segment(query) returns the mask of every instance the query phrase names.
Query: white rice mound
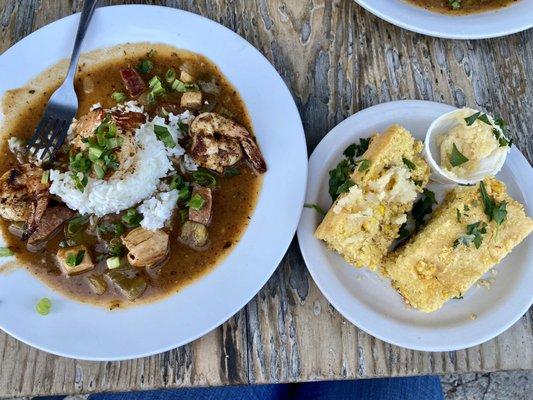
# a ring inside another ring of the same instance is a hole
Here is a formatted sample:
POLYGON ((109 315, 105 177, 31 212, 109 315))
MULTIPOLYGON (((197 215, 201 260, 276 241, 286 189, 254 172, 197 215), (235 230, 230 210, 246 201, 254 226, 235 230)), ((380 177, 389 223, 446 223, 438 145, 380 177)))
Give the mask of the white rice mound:
POLYGON ((93 214, 100 216, 121 211, 132 207, 152 195, 156 190, 160 179, 165 177, 168 171, 172 169, 172 164, 167 155, 167 150, 162 142, 157 139, 154 133, 152 121, 142 125, 136 130, 135 138, 138 148, 130 167, 125 171, 119 168, 107 181, 90 178, 83 192, 77 189, 71 177, 71 172, 62 172, 55 170, 51 170, 50 175, 51 184, 50 193, 57 195, 70 208, 76 210, 81 214, 93 214))
POLYGON ((157 195, 145 200, 137 209, 143 216, 143 219, 140 224, 144 229, 153 230, 161 229, 165 226, 165 222, 171 217, 178 199, 178 192, 176 189, 166 192, 162 192, 157 195))

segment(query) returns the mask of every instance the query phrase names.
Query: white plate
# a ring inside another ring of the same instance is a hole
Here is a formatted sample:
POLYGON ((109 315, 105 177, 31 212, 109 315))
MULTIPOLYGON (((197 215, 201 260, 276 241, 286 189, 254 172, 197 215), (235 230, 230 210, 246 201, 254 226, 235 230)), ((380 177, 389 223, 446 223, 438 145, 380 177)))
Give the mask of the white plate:
MULTIPOLYGON (((495 268, 498 274, 490 290, 473 286, 461 300, 451 300, 439 311, 428 314, 409 308, 388 281, 365 269, 357 269, 347 263, 337 254, 327 249, 324 243, 316 239, 313 234, 320 221, 319 215, 312 209, 304 209, 298 229, 298 239, 303 256, 309 270, 317 285, 328 300, 343 316, 366 332, 382 340, 407 348, 426 351, 449 351, 473 346, 493 338, 508 328, 524 314, 533 302, 531 287, 533 280, 533 234, 525 240, 495 268), (470 317, 474 314, 478 317, 474 320, 470 317)), ((317 203, 327 210, 331 203, 328 191, 328 171, 334 168, 342 157, 342 152, 348 145, 377 132, 381 132, 394 123, 402 124, 417 138, 422 140, 429 125, 437 117, 453 109, 451 106, 427 101, 398 101, 378 105, 359 112, 336 126, 319 144, 310 157, 306 203, 317 203)), ((521 153, 513 146, 505 165, 497 177, 507 184, 509 194, 524 205, 528 214, 533 216, 533 170, 521 153)))
MULTIPOLYGON (((206 276, 166 300, 125 310, 113 311, 76 302, 55 293, 24 270, 0 275, 0 327, 13 336, 37 348, 68 357, 93 360, 114 360, 135 358, 165 351, 187 343, 203 335, 222 323, 244 306, 263 286, 276 268, 293 238, 299 218, 305 192, 307 161, 305 138, 299 114, 289 91, 271 64, 251 45, 233 32, 214 22, 193 14, 169 8, 150 6, 117 6, 97 9, 84 43, 84 51, 130 42, 160 42, 203 54, 211 59, 237 88, 247 105, 258 140, 269 168, 265 176, 262 191, 250 224, 239 243, 227 259, 206 276), (40 317, 34 309, 37 300, 45 296, 51 298, 53 310, 47 317, 40 317)), ((55 22, 31 34, 0 56, 0 94, 8 89, 20 86, 49 66, 70 55, 79 15, 73 15, 55 22)))
POLYGON ((412 31, 432 36, 451 39, 479 39, 503 36, 522 31, 533 27, 533 0, 520 0, 510 6, 496 10, 467 15, 448 15, 432 12, 413 5, 404 0, 355 0, 364 8, 379 17, 393 24, 412 31))

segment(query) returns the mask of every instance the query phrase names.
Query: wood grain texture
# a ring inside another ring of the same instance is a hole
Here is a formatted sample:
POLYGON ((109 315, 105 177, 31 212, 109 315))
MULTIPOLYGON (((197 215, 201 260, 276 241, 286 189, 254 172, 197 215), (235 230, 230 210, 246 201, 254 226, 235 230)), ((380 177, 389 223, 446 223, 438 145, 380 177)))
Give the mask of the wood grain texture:
MULTIPOLYGON (((506 332, 485 344, 465 350, 443 353, 426 353, 402 349, 377 340, 347 322, 323 297, 307 272, 295 240, 277 271, 260 293, 242 310, 225 324, 193 343, 163 354, 131 361, 98 363, 65 359, 33 349, 0 332, 0 396, 11 396, 129 390, 168 387, 338 379, 533 368, 533 314, 531 310, 506 332)), ((218 21, 246 38, 272 62, 291 90, 302 116, 310 152, 331 128, 354 112, 382 102, 401 99, 426 99, 462 106, 467 105, 499 114, 510 123, 518 148, 533 162, 533 80, 533 30, 499 39, 476 41, 451 41, 432 38, 408 32, 378 19, 351 1, 311 0, 203 0, 147 2, 182 8, 218 21)), ((81 1, 31 0, 0 0, 0 53, 41 26, 80 10, 81 1)), ((115 1, 100 1, 106 4, 121 4, 115 1)))

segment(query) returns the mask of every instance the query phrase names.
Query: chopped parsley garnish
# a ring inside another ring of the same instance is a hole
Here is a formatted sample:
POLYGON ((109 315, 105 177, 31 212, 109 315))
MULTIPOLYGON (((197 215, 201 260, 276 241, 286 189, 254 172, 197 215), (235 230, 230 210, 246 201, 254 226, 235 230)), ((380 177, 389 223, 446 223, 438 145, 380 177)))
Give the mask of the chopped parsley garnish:
POLYGON ((333 201, 335 201, 339 194, 347 191, 350 186, 343 185, 349 180, 349 177, 353 171, 353 166, 351 166, 348 160, 344 159, 332 170, 329 171, 329 193, 333 201))
POLYGON ((327 213, 319 206, 320 205, 307 203, 303 205, 305 206, 303 207, 307 208, 311 208, 315 210, 318 213, 324 216, 327 213))
POLYGON ((190 200, 188 201, 187 206, 193 209, 194 210, 199 210, 203 207, 205 203, 205 199, 200 195, 197 193, 192 196, 190 200))
POLYGON ((487 233, 487 223, 479 221, 474 223, 467 225, 466 234, 461 235, 454 242, 453 247, 456 248, 461 245, 469 246, 472 242, 477 249, 481 246, 483 239, 483 235, 487 233))
POLYGON ((150 60, 140 60, 138 64, 137 65, 137 71, 141 73, 142 74, 146 74, 148 73, 153 69, 154 65, 152 61, 150 60))
POLYGON ((416 166, 412 161, 405 157, 402 157, 402 160, 403 162, 410 171, 411 169, 411 171, 416 169, 416 166))
POLYGON ((166 126, 154 125, 154 132, 157 138, 161 141, 162 141, 165 146, 165 147, 172 148, 176 146, 176 144, 169 131, 166 126))
POLYGON ((364 159, 362 160, 361 160, 358 167, 358 171, 361 172, 367 171, 370 167, 371 163, 370 160, 364 159))
POLYGON ((403 240, 409 237, 412 233, 407 227, 407 223, 405 223, 401 225, 399 231, 399 235, 398 240, 403 240))
POLYGON ((469 161, 469 159, 462 154, 457 148, 454 142, 453 144, 452 151, 449 157, 450 157, 450 164, 454 167, 460 166, 461 165, 469 161))
POLYGON ((479 187, 482 200, 484 208, 484 212, 487 216, 490 221, 494 220, 498 227, 503 224, 506 219, 507 215, 507 202, 503 201, 499 203, 497 202, 487 193, 485 185, 483 181, 481 181, 479 187))
POLYGON ((126 212, 121 218, 122 223, 131 228, 139 226, 143 218, 141 214, 136 211, 138 210, 131 208, 126 211, 126 212))
POLYGON ((68 266, 73 267, 77 266, 81 264, 84 258, 85 254, 85 250, 80 250, 78 251, 69 253, 66 258, 66 263, 68 266))
POLYGON ((344 156, 349 159, 349 160, 353 165, 355 162, 355 158, 362 156, 366 151, 368 148, 371 139, 369 138, 361 138, 359 141, 359 145, 355 143, 347 147, 343 153, 344 156))
POLYGON ((416 230, 424 223, 424 217, 432 212, 432 205, 437 203, 436 201, 434 192, 424 188, 422 195, 414 204, 412 210, 412 215, 415 222, 416 230))
POLYGON ((35 307, 36 311, 41 315, 44 316, 48 315, 51 309, 51 303, 50 299, 49 299, 45 297, 45 298, 40 299, 37 303, 35 307))
POLYGON ((351 187, 355 185, 355 184, 352 180, 348 179, 342 184, 338 187, 337 191, 337 195, 348 192, 350 188, 351 187))
POLYGON ((509 146, 509 148, 512 144, 512 139, 510 139, 510 132, 508 128, 507 123, 501 118, 499 117, 494 119, 494 124, 497 126, 493 128, 493 133, 499 143, 499 147, 509 146))

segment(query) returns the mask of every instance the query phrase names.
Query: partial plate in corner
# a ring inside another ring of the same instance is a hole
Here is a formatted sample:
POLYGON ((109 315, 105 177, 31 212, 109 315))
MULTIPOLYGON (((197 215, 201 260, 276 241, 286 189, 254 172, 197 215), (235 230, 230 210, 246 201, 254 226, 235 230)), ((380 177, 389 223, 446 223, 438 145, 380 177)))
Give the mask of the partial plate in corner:
POLYGON ((533 27, 533 0, 520 0, 504 8, 478 13, 462 15, 447 15, 434 12, 416 6, 404 0, 354 0, 368 11, 381 18, 393 24, 408 30, 431 36, 450 39, 483 39, 504 36, 523 31, 533 27))
MULTIPOLYGON (((475 286, 465 293, 463 299, 448 302, 440 310, 428 314, 409 308, 387 280, 368 270, 355 268, 347 263, 337 254, 328 249, 325 244, 314 237, 314 232, 322 217, 313 209, 304 209, 297 232, 301 252, 314 281, 331 304, 346 318, 361 329, 382 340, 406 348, 425 351, 448 351, 466 348, 485 342, 506 330, 526 312, 533 302, 533 293, 530 286, 533 281, 533 234, 527 238, 495 268, 499 273, 489 290, 475 286)), ((418 139, 423 140, 427 129, 433 120, 455 108, 448 105, 425 101, 398 101, 378 105, 356 113, 332 129, 315 149, 310 157, 306 203, 315 203, 327 210, 332 203, 328 193, 328 172, 335 167, 342 157, 343 150, 350 144, 384 130, 392 124, 397 123, 404 126, 418 139)), ((524 205, 527 213, 533 216, 533 169, 517 148, 513 146, 504 165, 497 177, 506 184, 510 195, 524 205)))

